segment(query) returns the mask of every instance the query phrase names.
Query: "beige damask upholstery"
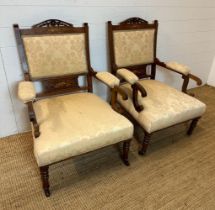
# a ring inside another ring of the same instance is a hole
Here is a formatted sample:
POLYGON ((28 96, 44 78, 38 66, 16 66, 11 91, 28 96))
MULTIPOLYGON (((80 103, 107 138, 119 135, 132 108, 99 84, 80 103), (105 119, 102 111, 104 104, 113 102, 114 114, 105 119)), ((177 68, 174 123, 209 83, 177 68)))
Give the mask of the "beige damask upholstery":
POLYGON ((19 99, 23 101, 23 103, 24 103, 34 100, 36 96, 36 92, 33 82, 27 81, 21 81, 23 82, 19 82, 18 89, 18 95, 19 99))
POLYGON ((167 62, 165 63, 167 66, 168 67, 175 70, 176 71, 185 75, 188 75, 190 72, 191 71, 189 67, 174 61, 170 61, 172 62, 167 62))
POLYGON ((119 30, 113 32, 114 52, 116 65, 119 67, 135 65, 142 64, 152 63, 154 60, 154 40, 155 30, 153 29, 144 29, 140 30, 128 30, 130 31, 122 30, 123 31, 119 30))
POLYGON ((40 136, 34 140, 34 152, 38 165, 41 166, 47 165, 64 159, 98 149, 128 139, 132 138, 133 132, 133 125, 124 117, 116 112, 105 102, 97 96, 91 93, 80 93, 76 94, 73 94, 44 99, 38 101, 34 103, 34 108, 40 129, 40 136))
POLYGON ((70 74, 83 73, 87 72, 86 53, 85 48, 86 50, 85 43, 85 34, 81 33, 79 34, 74 34, 52 35, 41 35, 33 36, 27 35, 23 36, 23 40, 30 72, 32 78, 37 78, 55 76, 65 75, 70 74))
POLYGON ((118 70, 117 71, 117 75, 121 77, 131 84, 132 84, 136 83, 139 79, 135 74, 127 69, 123 68, 118 70))
POLYGON ((205 112, 206 105, 195 98, 181 92, 165 84, 155 80, 140 80, 141 85, 144 87, 147 93, 147 97, 142 98, 139 94, 139 103, 144 106, 144 110, 139 113, 135 110, 132 102, 131 95, 131 88, 129 84, 122 85, 129 96, 129 100, 123 101, 119 96, 118 99, 119 103, 133 116, 148 133, 151 133, 158 130, 192 119, 199 117, 205 112))
POLYGON ((118 86, 120 82, 120 80, 112 74, 108 72, 98 72, 96 75, 96 77, 107 85, 111 88, 115 87, 113 86, 118 86))

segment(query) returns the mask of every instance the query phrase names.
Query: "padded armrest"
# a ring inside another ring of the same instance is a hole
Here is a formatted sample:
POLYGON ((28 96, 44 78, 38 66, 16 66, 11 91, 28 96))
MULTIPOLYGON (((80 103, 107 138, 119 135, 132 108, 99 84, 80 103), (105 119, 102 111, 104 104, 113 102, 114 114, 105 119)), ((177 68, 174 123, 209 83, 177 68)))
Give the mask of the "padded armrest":
POLYGON ((95 77, 104 83, 111 88, 114 88, 114 86, 119 86, 120 80, 116 77, 110 73, 108 72, 99 72, 95 75, 97 76, 95 77))
POLYGON ((137 112, 141 112, 144 108, 143 106, 138 103, 138 92, 140 91, 142 97, 146 97, 147 95, 147 93, 143 86, 142 86, 138 83, 139 79, 135 74, 127 69, 123 68, 118 70, 117 71, 117 75, 118 75, 128 82, 131 85, 132 89, 132 99, 134 107, 137 112))
POLYGON ((167 63, 161 62, 157 57, 156 59, 156 65, 158 65, 171 71, 176 72, 182 75, 182 77, 184 80, 182 87, 182 92, 187 93, 187 89, 189 81, 189 79, 195 80, 194 81, 198 84, 196 85, 201 85, 202 83, 201 79, 194 75, 189 72, 191 71, 189 67, 178 63, 176 62, 165 62, 167 63))
POLYGON ((172 62, 167 62, 165 63, 167 67, 168 67, 184 75, 188 75, 190 72, 191 71, 189 67, 187 66, 174 61, 170 61, 172 62))
POLYGON ((118 70, 117 71, 117 75, 118 75, 124 79, 129 83, 132 85, 136 83, 139 79, 135 74, 127 69, 123 68, 118 70))
POLYGON ((23 81, 19 83, 18 88, 18 96, 20 99, 21 100, 25 103, 30 102, 28 101, 33 101, 36 97, 36 92, 33 82, 27 81, 23 81))

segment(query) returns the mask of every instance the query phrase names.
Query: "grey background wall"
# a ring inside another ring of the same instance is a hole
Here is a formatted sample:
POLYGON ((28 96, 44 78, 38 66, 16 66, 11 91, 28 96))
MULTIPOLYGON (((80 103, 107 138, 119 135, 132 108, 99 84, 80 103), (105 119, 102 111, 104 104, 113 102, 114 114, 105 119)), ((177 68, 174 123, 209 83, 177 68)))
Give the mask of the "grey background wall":
MULTIPOLYGON (((215 54, 215 0, 112 0, 13 0, 0 0, 0 137, 9 135, 25 131, 29 129, 29 125, 25 106, 17 99, 17 82, 23 79, 22 73, 20 67, 12 28, 12 24, 17 23, 22 27, 28 27, 38 22, 51 18, 61 19, 73 23, 78 26, 84 22, 88 22, 90 27, 90 42, 91 60, 93 68, 100 71, 108 70, 106 23, 109 19, 116 23, 129 17, 138 16, 151 21, 155 19, 159 19, 158 48, 158 57, 164 60, 176 60, 191 67, 194 73, 202 78, 204 83, 207 82, 209 73, 212 67, 213 58, 215 54)), ((162 70, 158 75, 157 79, 164 81, 173 86, 179 88, 181 84, 180 78, 171 73, 167 73, 162 70)), ((106 89, 102 86, 95 83, 95 90, 97 94, 105 98, 106 93, 106 89)), ((195 83, 191 83, 189 87, 194 87, 195 83)))
POLYGON ((215 58, 214 56, 213 62, 210 73, 209 72, 208 82, 206 82, 210 85, 215 87, 215 58))

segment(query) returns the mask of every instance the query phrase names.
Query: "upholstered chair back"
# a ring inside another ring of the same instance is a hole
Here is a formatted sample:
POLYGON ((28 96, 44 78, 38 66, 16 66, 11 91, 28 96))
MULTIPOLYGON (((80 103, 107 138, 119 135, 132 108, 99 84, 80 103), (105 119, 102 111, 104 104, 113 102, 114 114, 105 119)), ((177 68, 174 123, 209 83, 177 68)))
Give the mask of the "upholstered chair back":
POLYGON ((26 81, 37 82, 38 86, 36 97, 38 99, 51 96, 79 92, 86 92, 84 91, 92 92, 93 87, 92 84, 92 79, 93 75, 90 63, 89 46, 89 33, 88 24, 86 23, 79 27, 74 27, 72 23, 65 22, 61 20, 53 19, 49 19, 34 25, 29 28, 20 29, 18 24, 13 24, 20 60, 21 67, 26 81))
POLYGON ((130 30, 117 30, 113 31, 113 42, 114 50, 115 62, 118 67, 122 67, 129 66, 146 64, 153 63, 154 61, 155 56, 154 52, 155 36, 155 29, 134 29, 130 30))
POLYGON ((29 73, 32 79, 60 76, 85 73, 88 71, 87 66, 86 50, 85 33, 68 33, 66 34, 56 34, 34 35, 22 35, 22 38, 25 50, 27 61, 29 73))
POLYGON ((156 72, 156 63, 155 65, 156 57, 157 34, 158 28, 158 22, 156 19, 152 24, 145 20, 137 17, 133 17, 125 20, 114 26, 111 21, 108 21, 108 35, 109 51, 111 72, 114 74, 121 68, 127 68, 135 74, 140 78, 149 78, 154 79, 156 72))

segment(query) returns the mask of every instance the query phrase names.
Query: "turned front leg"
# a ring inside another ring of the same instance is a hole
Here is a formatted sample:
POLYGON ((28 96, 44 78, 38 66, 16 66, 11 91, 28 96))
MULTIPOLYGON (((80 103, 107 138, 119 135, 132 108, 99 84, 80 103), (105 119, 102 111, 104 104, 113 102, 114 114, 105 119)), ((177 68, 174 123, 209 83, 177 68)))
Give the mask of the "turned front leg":
POLYGON ((139 155, 144 155, 146 152, 151 138, 151 134, 150 134, 146 132, 145 133, 144 139, 142 145, 142 146, 139 152, 139 155))
POLYGON ((192 135, 192 134, 194 130, 197 125, 198 122, 200 118, 201 117, 193 119, 191 123, 188 131, 187 130, 187 135, 192 135))
POLYGON ((49 166, 42 166, 44 167, 40 167, 40 171, 42 182, 43 189, 46 196, 47 197, 51 196, 50 195, 49 186, 49 170, 48 172, 49 166))
POLYGON ((132 140, 126 140, 128 141, 124 141, 123 144, 123 150, 122 159, 125 165, 127 166, 131 165, 130 164, 128 160, 128 156, 129 152, 130 142, 132 140))

